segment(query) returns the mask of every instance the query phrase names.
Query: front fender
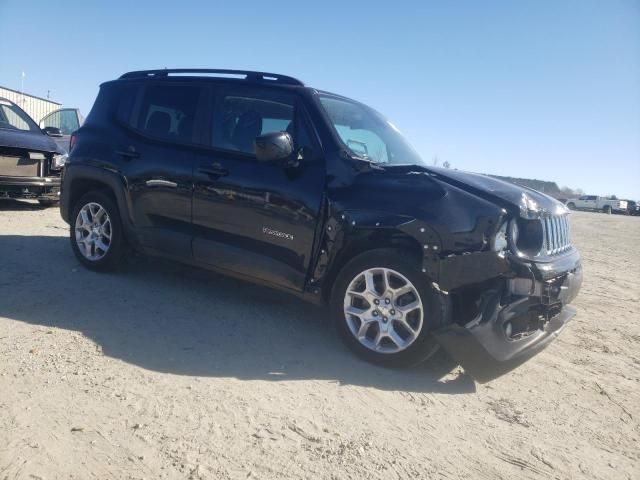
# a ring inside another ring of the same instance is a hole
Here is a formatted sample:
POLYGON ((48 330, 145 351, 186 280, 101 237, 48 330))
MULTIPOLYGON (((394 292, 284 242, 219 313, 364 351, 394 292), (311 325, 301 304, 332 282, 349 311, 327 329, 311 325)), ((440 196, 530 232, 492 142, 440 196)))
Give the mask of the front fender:
POLYGON ((318 294, 335 276, 340 267, 354 254, 361 253, 359 249, 348 248, 354 243, 375 248, 385 246, 389 239, 403 240, 405 245, 408 241, 413 251, 417 251, 421 259, 421 270, 425 275, 425 282, 434 283, 436 288, 447 291, 466 285, 483 282, 509 271, 510 267, 504 256, 486 249, 487 238, 497 228, 502 220, 491 217, 480 217, 471 231, 451 233, 446 225, 434 225, 410 216, 370 210, 337 210, 334 205, 330 205, 324 231, 320 237, 320 247, 307 285, 309 290, 318 294))
POLYGON ((366 210, 337 210, 329 208, 327 220, 319 240, 320 245, 306 288, 314 293, 320 293, 335 276, 340 267, 354 255, 367 248, 389 246, 389 242, 410 242, 411 248, 423 255, 422 270, 425 274, 425 279, 435 280, 430 275, 439 271, 436 265, 431 264, 431 256, 426 254, 442 250, 442 238, 437 230, 427 224, 409 216, 366 210), (361 247, 355 249, 354 244, 361 247))

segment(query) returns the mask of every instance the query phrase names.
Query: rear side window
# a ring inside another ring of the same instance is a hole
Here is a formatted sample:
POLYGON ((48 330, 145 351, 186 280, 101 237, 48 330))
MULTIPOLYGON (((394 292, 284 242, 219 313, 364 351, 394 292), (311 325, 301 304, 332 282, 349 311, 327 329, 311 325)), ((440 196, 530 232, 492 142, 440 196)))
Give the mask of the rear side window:
POLYGON ((293 136, 294 100, 292 96, 273 92, 249 93, 229 93, 222 93, 218 98, 213 124, 212 139, 213 146, 229 150, 233 150, 249 154, 254 154, 254 142, 256 137, 268 133, 282 131, 287 131, 293 136))
POLYGON ((135 126, 132 119, 135 104, 141 87, 138 85, 126 85, 128 86, 121 87, 117 94, 117 105, 115 111, 115 115, 118 121, 124 125, 135 126))
POLYGON ((167 85, 148 86, 144 92, 136 127, 137 129, 150 136, 173 141, 184 141, 189 142, 193 141, 196 111, 201 90, 199 86, 167 85))

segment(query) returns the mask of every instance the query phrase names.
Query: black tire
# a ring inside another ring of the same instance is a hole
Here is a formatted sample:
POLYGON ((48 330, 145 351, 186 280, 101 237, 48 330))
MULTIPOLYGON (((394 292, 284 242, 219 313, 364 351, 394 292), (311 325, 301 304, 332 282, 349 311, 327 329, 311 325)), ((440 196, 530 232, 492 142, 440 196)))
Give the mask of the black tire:
POLYGON ((567 205, 567 207, 571 210, 575 210, 576 208, 574 203, 573 202, 569 202, 567 205))
POLYGON ((121 220, 118 209, 115 203, 109 195, 101 191, 91 191, 82 196, 73 207, 72 215, 70 219, 70 240, 73 251, 79 261, 87 268, 96 271, 108 271, 116 269, 122 260, 125 244, 122 232, 121 220), (85 257, 80 250, 76 240, 76 221, 82 208, 89 203, 95 203, 103 207, 110 219, 111 234, 111 238, 108 249, 102 258, 95 260, 91 260, 85 257))
POLYGON ((38 201, 40 205, 46 208, 51 207, 58 205, 58 200, 53 200, 43 199, 38 200, 38 201))
POLYGON ((448 297, 432 287, 431 282, 419 268, 419 262, 405 252, 395 249, 375 249, 363 253, 350 260, 340 271, 333 286, 330 299, 331 314, 340 335, 348 347, 360 357, 372 363, 388 367, 406 367, 418 364, 426 360, 436 352, 439 346, 430 332, 449 323, 450 319, 450 301, 448 297), (383 353, 377 352, 363 345, 350 330, 344 311, 344 302, 347 289, 353 280, 364 271, 371 268, 387 268, 398 272, 411 282, 420 296, 423 306, 423 320, 422 329, 413 342, 406 349, 393 353, 383 353))
POLYGON ((603 208, 603 213, 607 214, 611 214, 612 212, 612 207, 609 205, 605 205, 603 208))

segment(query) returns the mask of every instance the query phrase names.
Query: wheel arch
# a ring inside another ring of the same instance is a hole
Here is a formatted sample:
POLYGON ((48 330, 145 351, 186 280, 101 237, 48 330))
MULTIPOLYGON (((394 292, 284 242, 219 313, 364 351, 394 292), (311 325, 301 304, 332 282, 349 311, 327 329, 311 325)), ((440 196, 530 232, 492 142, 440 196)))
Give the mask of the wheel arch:
POLYGON ((73 220, 71 216, 77 202, 82 196, 91 191, 100 191, 110 196, 118 208, 125 236, 129 242, 134 237, 131 233, 133 226, 130 215, 129 204, 125 193, 126 189, 124 179, 116 173, 85 165, 75 165, 71 164, 64 174, 60 208, 62 217, 70 224, 73 220))
POLYGON ((402 251, 414 258, 417 264, 421 264, 423 256, 423 244, 414 236, 409 233, 412 229, 404 229, 403 226, 414 221, 414 219, 402 216, 396 216, 389 218, 368 215, 363 213, 345 212, 336 219, 328 223, 329 248, 322 250, 324 258, 320 258, 312 279, 312 284, 315 278, 321 277, 321 295, 323 303, 328 301, 336 278, 344 266, 353 258, 365 252, 378 249, 390 248, 402 251))

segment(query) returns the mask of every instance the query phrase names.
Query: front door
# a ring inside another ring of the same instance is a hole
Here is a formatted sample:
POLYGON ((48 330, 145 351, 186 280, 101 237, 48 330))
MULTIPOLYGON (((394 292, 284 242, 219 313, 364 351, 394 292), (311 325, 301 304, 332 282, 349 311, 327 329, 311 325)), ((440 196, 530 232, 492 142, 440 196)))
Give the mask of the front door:
POLYGON ((292 289, 299 290, 303 288, 311 257, 315 230, 318 221, 325 179, 324 162, 310 132, 309 124, 293 93, 275 89, 239 86, 218 88, 212 96, 213 112, 210 131, 211 149, 198 155, 194 178, 193 219, 194 231, 193 252, 196 260, 292 289), (281 163, 259 163, 254 153, 254 141, 257 136, 273 131, 287 131, 294 137, 295 151, 305 152, 297 168, 281 163))
POLYGON ((69 143, 71 134, 80 128, 82 124, 82 117, 77 109, 73 108, 57 109, 41 119, 39 125, 41 128, 50 127, 54 127, 59 129, 62 135, 61 137, 54 139, 58 145, 62 147, 65 151, 69 152, 69 143))

